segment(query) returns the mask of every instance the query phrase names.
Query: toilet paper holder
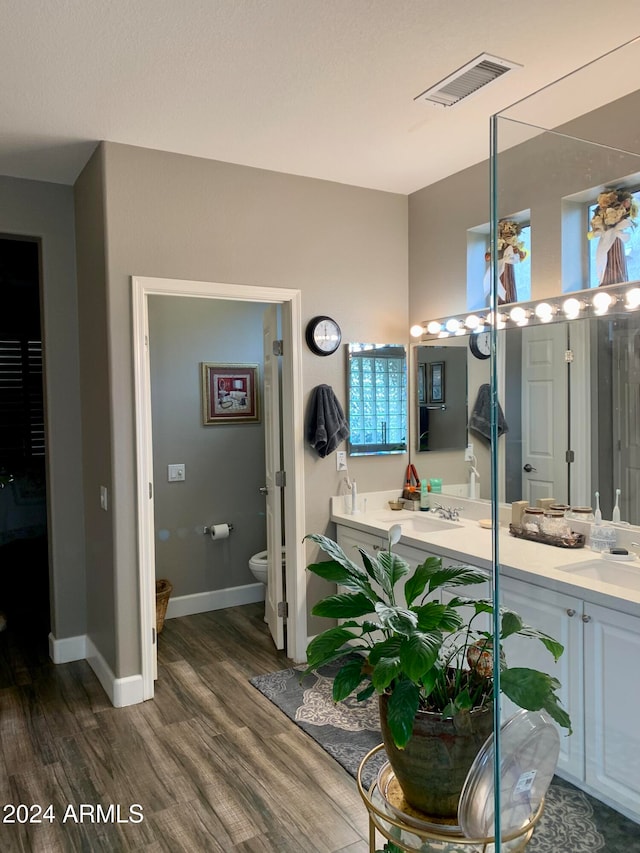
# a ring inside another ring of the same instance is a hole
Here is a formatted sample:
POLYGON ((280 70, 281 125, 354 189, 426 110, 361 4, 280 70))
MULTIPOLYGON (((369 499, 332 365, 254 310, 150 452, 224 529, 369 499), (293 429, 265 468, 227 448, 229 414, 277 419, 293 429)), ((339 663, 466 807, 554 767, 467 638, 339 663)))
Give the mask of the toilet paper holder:
MULTIPOLYGON (((209 535, 210 534, 212 530, 216 525, 211 525, 209 526, 204 526, 203 530, 203 534, 205 535, 209 535)), ((234 527, 232 523, 226 523, 227 526, 229 530, 229 532, 233 532, 234 527)))

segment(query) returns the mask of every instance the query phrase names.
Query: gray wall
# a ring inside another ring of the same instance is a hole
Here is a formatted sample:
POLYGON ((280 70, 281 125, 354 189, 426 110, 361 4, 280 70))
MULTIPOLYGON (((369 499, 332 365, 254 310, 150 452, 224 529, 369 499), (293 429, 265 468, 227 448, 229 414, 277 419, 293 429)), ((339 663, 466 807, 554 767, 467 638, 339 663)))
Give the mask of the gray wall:
MULTIPOLYGON (((100 354, 85 340, 87 357, 96 359, 100 386, 108 375, 109 390, 97 404, 106 434, 91 463, 94 473, 86 497, 90 519, 87 535, 100 541, 105 531, 94 508, 96 477, 111 472, 112 511, 113 530, 88 596, 113 597, 117 603, 111 640, 101 641, 100 650, 118 677, 139 673, 136 523, 131 332, 131 275, 168 277, 300 289, 304 324, 315 314, 328 314, 340 321, 344 341, 407 342, 407 197, 398 195, 212 161, 104 142, 87 168, 87 176, 99 168, 98 161, 104 157, 104 226, 99 207, 87 193, 89 178, 81 175, 76 212, 89 234, 102 230, 106 244, 106 301, 99 285, 79 274, 80 288, 96 289, 96 333, 101 335, 103 305, 107 313, 107 338, 100 354)), ((339 490, 334 456, 321 460, 309 450, 305 459, 307 531, 333 532, 329 520, 329 498, 339 490)), ((349 468, 362 491, 400 487, 407 457, 352 460, 349 468)), ((305 349, 303 364, 305 399, 316 384, 329 383, 344 403, 346 364, 344 349, 330 358, 318 358, 305 349)), ((92 244, 79 239, 78 250, 88 277, 101 275, 85 256, 92 244)), ((308 597, 312 604, 317 594, 311 586, 308 597)), ((97 416, 84 410, 90 421, 97 416)))
MULTIPOLYGON (((560 294, 563 289, 586 287, 586 256, 585 223, 569 215, 594 194, 592 189, 640 170, 640 157, 581 141, 590 138, 633 151, 640 150, 639 134, 636 118, 640 104, 640 93, 636 92, 566 125, 560 133, 542 133, 508 150, 506 145, 523 134, 521 127, 505 120, 498 121, 498 216, 505 217, 529 209, 532 229, 531 275, 533 300, 560 294)), ((489 222, 489 163, 485 161, 414 193, 409 198, 409 306, 410 324, 467 311, 467 231, 489 222)), ((450 482, 465 482, 469 470, 461 454, 443 452, 429 455, 430 470, 450 482)), ((490 457, 488 445, 470 435, 480 465, 482 497, 489 497, 490 457)), ((472 406, 478 385, 489 380, 488 363, 469 358, 469 401, 472 406)), ((422 455, 411 452, 419 471, 422 455)))
POLYGON ((156 577, 169 579, 173 585, 173 597, 256 583, 247 566, 250 556, 266 547, 265 500, 258 491, 265 478, 264 423, 202 425, 200 362, 259 364, 262 377, 262 317, 265 305, 219 300, 154 296, 149 298, 149 323, 154 465, 154 497, 156 577), (214 542, 201 531, 205 524, 231 522, 235 528, 228 540, 214 542), (167 464, 185 463, 186 481, 168 483, 167 464))
POLYGON ((47 431, 47 470, 49 549, 52 607, 52 633, 58 639, 85 634, 85 558, 84 549, 81 457, 77 450, 81 442, 80 395, 73 197, 71 187, 0 176, 0 233, 40 237, 42 244, 42 317, 46 377, 45 396, 47 431))
POLYGON ((113 519, 120 499, 113 487, 111 442, 113 405, 119 395, 117 386, 111 385, 109 363, 108 294, 106 284, 105 225, 102 152, 98 150, 85 169, 75 187, 75 195, 78 271, 78 300, 79 304, 83 438, 82 445, 87 577, 87 632, 95 646, 112 668, 116 652, 114 623, 117 616, 113 575, 114 533, 113 519), (105 512, 100 506, 100 486, 106 487, 108 495, 108 508, 105 512))

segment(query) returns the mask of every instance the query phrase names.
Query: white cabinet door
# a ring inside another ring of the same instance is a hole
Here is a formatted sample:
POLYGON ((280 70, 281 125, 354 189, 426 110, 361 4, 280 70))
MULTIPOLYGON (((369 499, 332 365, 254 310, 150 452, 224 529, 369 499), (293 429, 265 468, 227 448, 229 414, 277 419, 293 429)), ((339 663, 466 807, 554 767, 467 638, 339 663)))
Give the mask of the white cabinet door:
POLYGON ((640 704, 640 683, 639 672, 640 650, 640 618, 585 602, 584 644, 585 654, 585 713, 587 750, 586 763, 586 781, 591 788, 640 819, 640 734, 636 714, 640 704))
MULTIPOLYGON (((584 778, 584 736, 582 614, 583 602, 579 599, 507 577, 500 577, 501 604, 518 613, 526 624, 552 637, 564 645, 564 653, 556 664, 550 654, 538 640, 517 636, 508 637, 503 646, 509 667, 527 667, 548 673, 558 679, 562 686, 558 693, 563 706, 571 718, 574 733, 568 737, 565 729, 559 729, 561 742, 558 768, 559 774, 581 782, 584 778)), ((503 704, 503 719, 508 719, 518 708, 505 698, 503 704)))
POLYGON ((386 538, 367 533, 349 528, 338 524, 336 540, 345 553, 347 557, 355 563, 361 568, 363 568, 362 558, 356 548, 361 547, 372 555, 381 549, 388 547, 386 538))

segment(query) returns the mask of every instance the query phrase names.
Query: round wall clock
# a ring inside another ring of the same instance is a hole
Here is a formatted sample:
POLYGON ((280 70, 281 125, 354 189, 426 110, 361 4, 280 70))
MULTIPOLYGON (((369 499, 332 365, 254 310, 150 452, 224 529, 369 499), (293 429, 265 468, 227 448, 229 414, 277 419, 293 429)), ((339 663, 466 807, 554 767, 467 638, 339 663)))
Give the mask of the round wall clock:
POLYGON ((336 351, 340 345, 341 341, 341 331, 337 322, 328 316, 316 316, 310 320, 307 325, 305 335, 307 344, 312 352, 320 356, 326 356, 330 355, 336 351))
POLYGON ((469 338, 469 347, 472 354, 479 359, 486 359, 490 357, 491 353, 491 333, 487 331, 476 333, 472 333, 469 338))

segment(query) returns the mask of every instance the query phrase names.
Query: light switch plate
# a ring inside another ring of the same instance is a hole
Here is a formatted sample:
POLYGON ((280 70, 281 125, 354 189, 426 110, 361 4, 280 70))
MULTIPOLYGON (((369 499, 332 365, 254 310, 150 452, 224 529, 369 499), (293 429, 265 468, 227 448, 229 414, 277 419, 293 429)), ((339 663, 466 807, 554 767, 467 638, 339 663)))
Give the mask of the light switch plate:
POLYGON ((100 506, 104 511, 108 511, 108 491, 106 486, 100 486, 100 506))
POLYGON ((184 481, 186 477, 185 471, 186 467, 184 463, 180 463, 176 464, 168 464, 168 482, 175 482, 184 481))

